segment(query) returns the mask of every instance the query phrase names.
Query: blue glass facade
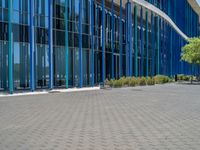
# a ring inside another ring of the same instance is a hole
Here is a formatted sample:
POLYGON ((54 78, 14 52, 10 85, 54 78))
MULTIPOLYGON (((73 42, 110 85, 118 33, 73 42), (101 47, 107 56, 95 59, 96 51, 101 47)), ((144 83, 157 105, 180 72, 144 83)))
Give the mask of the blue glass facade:
MULTIPOLYGON (((180 62, 180 57, 181 47, 186 43, 186 39, 164 18, 153 11, 139 4, 133 0, 62 0, 0 0, 0 90, 12 92, 18 90, 28 90, 60 88, 82 87, 93 86, 97 85, 107 79, 119 78, 123 76, 153 76, 157 74, 162 74, 172 76, 179 73, 191 74, 191 67, 188 63, 180 62)), ((187 0, 145 0, 158 8, 169 17, 182 32, 189 37, 199 36, 199 16, 192 7, 187 0)), ((194 66, 193 66, 197 74, 199 71, 198 67, 194 66)))

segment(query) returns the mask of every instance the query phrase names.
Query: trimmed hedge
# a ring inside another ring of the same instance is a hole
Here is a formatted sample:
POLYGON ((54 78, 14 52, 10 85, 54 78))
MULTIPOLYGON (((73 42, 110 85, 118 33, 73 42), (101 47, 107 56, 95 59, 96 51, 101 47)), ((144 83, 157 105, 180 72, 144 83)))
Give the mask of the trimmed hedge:
POLYGON ((174 80, 166 76, 160 75, 158 75, 152 78, 150 77, 145 78, 147 77, 137 77, 139 78, 131 77, 122 77, 122 78, 118 80, 114 80, 106 81, 106 85, 107 84, 111 87, 117 88, 127 86, 133 87, 136 86, 142 86, 149 85, 162 84, 170 82, 174 82, 172 81, 174 80))
POLYGON ((115 81, 111 79, 111 80, 106 83, 111 87, 113 87, 114 82, 115 81))
POLYGON ((177 80, 182 81, 189 81, 191 78, 191 76, 182 74, 178 74, 180 75, 177 75, 177 80))
POLYGON ((127 77, 122 77, 121 79, 124 86, 129 86, 131 81, 131 78, 129 77, 125 78, 127 77))
POLYGON ((137 85, 138 85, 138 83, 137 78, 133 77, 132 77, 130 81, 129 86, 133 87, 137 85))
POLYGON ((138 79, 138 85, 143 86, 147 85, 146 78, 145 77, 141 77, 139 78, 138 79))
POLYGON ((170 78, 166 76, 162 75, 158 75, 154 77, 155 83, 158 84, 164 84, 169 82, 170 80, 170 78))
POLYGON ((117 88, 122 87, 122 84, 123 86, 122 80, 114 80, 113 83, 113 87, 117 88))
POLYGON ((148 77, 147 80, 147 85, 155 85, 155 82, 154 78, 152 78, 148 77))

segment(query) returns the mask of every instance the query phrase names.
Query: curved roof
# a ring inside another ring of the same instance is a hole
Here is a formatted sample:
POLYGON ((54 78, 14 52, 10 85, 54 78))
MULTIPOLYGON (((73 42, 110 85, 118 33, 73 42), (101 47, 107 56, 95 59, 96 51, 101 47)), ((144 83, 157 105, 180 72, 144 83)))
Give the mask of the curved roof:
POLYGON ((166 14, 158 8, 155 6, 143 0, 131 0, 131 1, 140 5, 150 10, 166 20, 182 37, 186 40, 188 39, 188 36, 181 31, 178 27, 167 14, 166 14))
POLYGON ((188 2, 197 14, 198 14, 198 15, 200 19, 200 7, 197 1, 195 0, 187 0, 188 2))
MULTIPOLYGON (((165 19, 179 34, 186 40, 188 39, 188 36, 182 32, 179 28, 168 15, 155 6, 144 0, 130 0, 130 2, 136 3, 150 10, 161 17, 165 19)), ((196 0, 187 0, 188 2, 194 10, 199 16, 199 17, 200 18, 200 8, 196 0)), ((125 6, 126 1, 124 0, 122 0, 122 4, 124 8, 125 6)), ((121 0, 115 0, 115 3, 119 5, 120 1, 121 0)), ((112 0, 107 0, 110 1, 112 0)), ((200 19, 199 18, 199 21, 200 21, 200 19)))

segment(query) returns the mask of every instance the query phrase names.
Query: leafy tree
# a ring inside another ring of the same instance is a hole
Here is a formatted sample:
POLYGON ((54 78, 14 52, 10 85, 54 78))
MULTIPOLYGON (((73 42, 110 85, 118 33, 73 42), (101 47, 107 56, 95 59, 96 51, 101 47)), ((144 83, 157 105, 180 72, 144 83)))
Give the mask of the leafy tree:
POLYGON ((187 44, 182 48, 181 59, 182 60, 187 62, 191 64, 195 64, 200 65, 200 39, 199 37, 197 38, 191 38, 189 39, 187 44))
POLYGON ((181 58, 182 60, 187 62, 191 64, 196 64, 200 65, 200 38, 192 38, 188 40, 188 44, 185 45, 182 50, 181 58))

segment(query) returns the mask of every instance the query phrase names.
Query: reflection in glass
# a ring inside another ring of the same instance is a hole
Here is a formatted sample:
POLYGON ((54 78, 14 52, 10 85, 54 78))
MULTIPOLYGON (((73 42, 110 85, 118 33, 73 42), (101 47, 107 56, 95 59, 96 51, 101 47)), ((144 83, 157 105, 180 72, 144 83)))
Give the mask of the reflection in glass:
POLYGON ((30 76, 29 71, 30 73, 30 57, 29 44, 25 43, 19 43, 15 42, 14 45, 14 77, 14 85, 15 89, 24 89, 29 87, 29 82, 30 76))
POLYGON ((48 87, 49 79, 49 69, 48 52, 48 47, 47 45, 43 45, 41 44, 36 46, 36 55, 35 60, 36 58, 36 65, 35 63, 36 67, 35 66, 36 70, 36 87, 39 88, 46 88, 48 87))

